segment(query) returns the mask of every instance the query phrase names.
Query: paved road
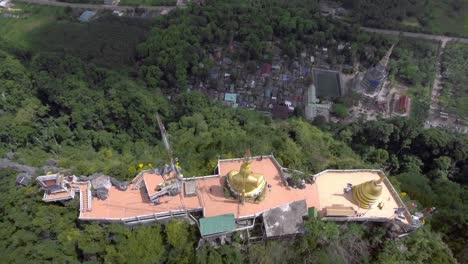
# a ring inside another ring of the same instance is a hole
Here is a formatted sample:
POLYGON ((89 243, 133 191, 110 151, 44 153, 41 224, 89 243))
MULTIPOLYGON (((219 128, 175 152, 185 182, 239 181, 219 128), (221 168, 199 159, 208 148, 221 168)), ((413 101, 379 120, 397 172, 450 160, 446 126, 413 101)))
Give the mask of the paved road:
MULTIPOLYGON (((85 9, 93 9, 95 10, 104 9, 122 11, 128 10, 135 9, 137 6, 123 6, 105 5, 87 4, 69 3, 61 2, 46 0, 14 0, 16 1, 42 5, 58 6, 85 9)), ((138 6, 139 8, 151 11, 169 11, 178 7, 172 6, 138 6)))
POLYGON ((452 37, 440 35, 436 35, 420 33, 407 32, 392 30, 376 29, 374 28, 362 27, 360 28, 364 31, 383 34, 399 36, 400 35, 407 37, 421 38, 425 39, 442 41, 443 48, 444 46, 445 48, 445 43, 449 41, 457 41, 468 44, 468 38, 464 38, 452 37))

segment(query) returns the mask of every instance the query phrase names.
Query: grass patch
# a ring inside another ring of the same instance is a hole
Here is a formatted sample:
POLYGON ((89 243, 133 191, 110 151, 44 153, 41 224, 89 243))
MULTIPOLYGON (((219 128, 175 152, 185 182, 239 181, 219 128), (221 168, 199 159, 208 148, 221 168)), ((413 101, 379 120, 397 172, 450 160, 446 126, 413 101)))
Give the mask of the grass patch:
POLYGON ((144 40, 151 27, 152 21, 133 18, 121 18, 113 16, 108 12, 99 12, 97 19, 87 23, 79 23, 77 18, 81 12, 66 12, 65 8, 23 4, 17 4, 15 8, 22 9, 16 13, 20 18, 12 18, 0 17, 0 46, 12 51, 18 51, 18 54, 45 52, 57 52, 78 57, 86 61, 100 66, 109 67, 128 66, 135 63, 136 45, 144 40))
POLYGON ((34 31, 65 16, 64 8, 34 5, 30 5, 17 3, 15 7, 22 10, 12 13, 19 16, 19 18, 12 18, 0 16, 0 39, 4 42, 7 47, 13 47, 21 49, 28 49, 32 48, 29 39, 29 35, 34 31))
POLYGON ((421 25, 417 19, 413 17, 410 17, 406 19, 401 22, 402 25, 406 26, 419 28, 421 25))

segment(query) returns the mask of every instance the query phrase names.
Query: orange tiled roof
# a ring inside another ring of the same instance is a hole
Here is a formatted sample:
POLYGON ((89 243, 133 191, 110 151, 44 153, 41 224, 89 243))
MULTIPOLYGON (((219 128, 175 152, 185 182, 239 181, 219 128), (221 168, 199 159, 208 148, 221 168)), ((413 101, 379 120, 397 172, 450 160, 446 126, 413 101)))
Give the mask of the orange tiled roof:
MULTIPOLYGON (((317 175, 315 184, 306 184, 305 189, 296 189, 285 186, 281 178, 281 169, 273 157, 254 158, 252 165, 252 169, 254 173, 264 174, 267 184, 272 187, 267 189, 265 199, 258 203, 241 203, 234 199, 225 197, 222 182, 227 174, 233 170, 239 170, 243 159, 225 160, 219 160, 218 175, 193 179, 196 185, 197 196, 184 197, 184 189, 178 196, 164 196, 160 198, 160 204, 155 205, 149 199, 148 192, 152 193, 158 184, 162 183, 164 180, 161 176, 147 172, 143 175, 146 187, 134 191, 132 183, 125 192, 112 187, 106 200, 100 200, 94 197, 92 199, 92 211, 82 211, 79 218, 85 220, 117 220, 129 218, 189 210, 203 210, 205 217, 209 217, 232 213, 237 218, 249 217, 254 215, 258 215, 273 208, 299 201, 305 200, 308 207, 315 207, 321 210, 334 204, 341 204, 356 207, 351 198, 342 192, 348 182, 354 185, 380 177, 377 172, 369 171, 326 171, 317 175)), ((385 204, 383 209, 372 209, 366 211, 356 208, 358 212, 366 217, 389 218, 394 217, 394 208, 398 207, 397 198, 390 192, 390 187, 385 187, 382 198, 385 204)))
POLYGON ((153 173, 146 173, 143 175, 147 188, 142 188, 135 190, 132 189, 133 185, 129 185, 127 190, 121 191, 112 186, 109 190, 108 197, 106 200, 101 200, 95 197, 92 198, 92 210, 81 212, 79 218, 85 220, 116 220, 140 216, 144 216, 154 214, 174 212, 186 209, 194 209, 201 208, 197 197, 183 197, 183 195, 171 196, 164 196, 160 198, 160 204, 156 205, 150 201, 146 189, 149 191, 154 190, 158 184, 162 182, 162 177, 153 173))
POLYGON ((164 182, 164 180, 162 176, 154 174, 155 173, 144 173, 143 177, 144 179, 146 191, 147 191, 149 196, 151 196, 155 194, 156 192, 156 187, 160 184, 164 182))
POLYGON ((179 196, 167 196, 161 197, 160 204, 156 205, 149 200, 148 192, 152 193, 156 186, 164 181, 162 177, 153 173, 147 173, 143 175, 146 187, 138 190, 132 190, 132 185, 125 191, 121 191, 113 187, 109 190, 109 194, 107 200, 100 200, 94 197, 92 200, 92 211, 81 212, 80 219, 118 219, 162 213, 180 211, 186 209, 204 209, 204 213, 206 217, 232 213, 238 218, 258 214, 270 209, 296 201, 302 200, 306 200, 310 208, 312 206, 319 207, 319 202, 315 185, 308 185, 304 190, 289 188, 283 185, 280 176, 280 169, 276 166, 271 158, 255 159, 252 165, 253 171, 264 175, 268 183, 272 186, 270 191, 267 190, 266 198, 261 203, 249 203, 241 204, 235 200, 225 198, 222 186, 220 182, 223 177, 231 170, 239 170, 242 160, 221 160, 219 164, 219 173, 220 177, 209 177, 196 179, 197 191, 197 196, 187 197, 183 197, 183 190, 179 196))

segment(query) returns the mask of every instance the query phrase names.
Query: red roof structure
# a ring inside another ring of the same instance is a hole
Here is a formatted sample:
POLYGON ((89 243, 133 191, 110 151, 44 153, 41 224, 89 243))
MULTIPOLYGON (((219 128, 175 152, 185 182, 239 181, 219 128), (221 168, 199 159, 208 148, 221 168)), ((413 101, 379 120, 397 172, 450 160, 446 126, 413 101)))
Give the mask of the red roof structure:
POLYGON ((408 96, 404 95, 399 98, 398 103, 397 111, 401 113, 406 113, 409 109, 410 98, 408 96))
POLYGON ((283 105, 274 105, 272 111, 273 118, 274 117, 280 119, 287 119, 289 116, 290 111, 288 107, 289 106, 283 105))
POLYGON ((262 68, 262 75, 265 76, 269 76, 271 74, 272 66, 271 64, 265 63, 262 68))

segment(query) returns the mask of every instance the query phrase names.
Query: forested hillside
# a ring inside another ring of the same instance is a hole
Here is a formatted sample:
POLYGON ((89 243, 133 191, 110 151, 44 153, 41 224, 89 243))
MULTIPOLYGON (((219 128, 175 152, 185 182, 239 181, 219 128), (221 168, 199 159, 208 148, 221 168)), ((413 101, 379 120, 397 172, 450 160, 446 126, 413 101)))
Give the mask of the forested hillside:
POLYGON ((388 0, 384 1, 362 0, 340 0, 344 7, 352 11, 352 18, 365 25, 371 27, 400 29, 412 31, 420 31, 441 34, 464 36, 468 36, 468 21, 465 14, 468 10, 468 2, 463 0, 420 0, 416 1, 410 0, 388 0))
MULTIPOLYGON (((209 45, 228 45, 233 38, 242 44, 240 55, 245 62, 263 59, 268 41, 284 38, 286 44, 282 44, 285 54, 295 55, 300 47, 352 36, 345 31, 357 29, 316 17, 315 1, 208 1, 207 7, 191 7, 157 20, 146 41, 126 49, 131 58, 113 60, 113 52, 104 52, 90 58, 82 55, 73 43, 64 42, 64 50, 41 46, 14 47, 0 36, 0 139, 0 158, 10 152, 16 152, 15 162, 40 167, 50 158, 60 160, 58 165, 82 176, 102 171, 121 179, 131 179, 138 172, 140 163, 150 166, 162 166, 167 160, 154 113, 159 112, 164 118, 173 148, 187 177, 211 174, 218 158, 240 157, 249 148, 253 154, 274 154, 283 166, 302 170, 311 174, 327 168, 383 168, 391 175, 390 179, 400 191, 408 193, 406 201, 414 200, 419 210, 436 205, 437 211, 423 228, 403 239, 391 240, 386 237, 385 228, 378 225, 337 224, 311 220, 306 225, 307 235, 292 240, 247 244, 238 239, 231 244, 216 248, 205 247, 195 250, 199 236, 195 228, 183 222, 173 221, 166 225, 141 226, 131 229, 121 225, 91 224, 77 222, 78 202, 43 204, 38 186, 15 187, 15 171, 0 169, 0 258, 6 263, 130 263, 247 263, 330 263, 455 263, 454 255, 461 263, 468 260, 467 236, 465 231, 468 224, 467 189, 467 137, 436 129, 424 130, 411 120, 380 121, 319 129, 300 118, 277 122, 251 110, 234 110, 209 101, 204 95, 182 89, 192 75, 204 75, 209 64, 205 59, 209 45)), ((385 49, 372 51, 378 59, 385 49)), ((55 27, 48 24, 49 32, 57 32, 55 27)), ((383 44, 383 40, 368 40, 383 44)))

